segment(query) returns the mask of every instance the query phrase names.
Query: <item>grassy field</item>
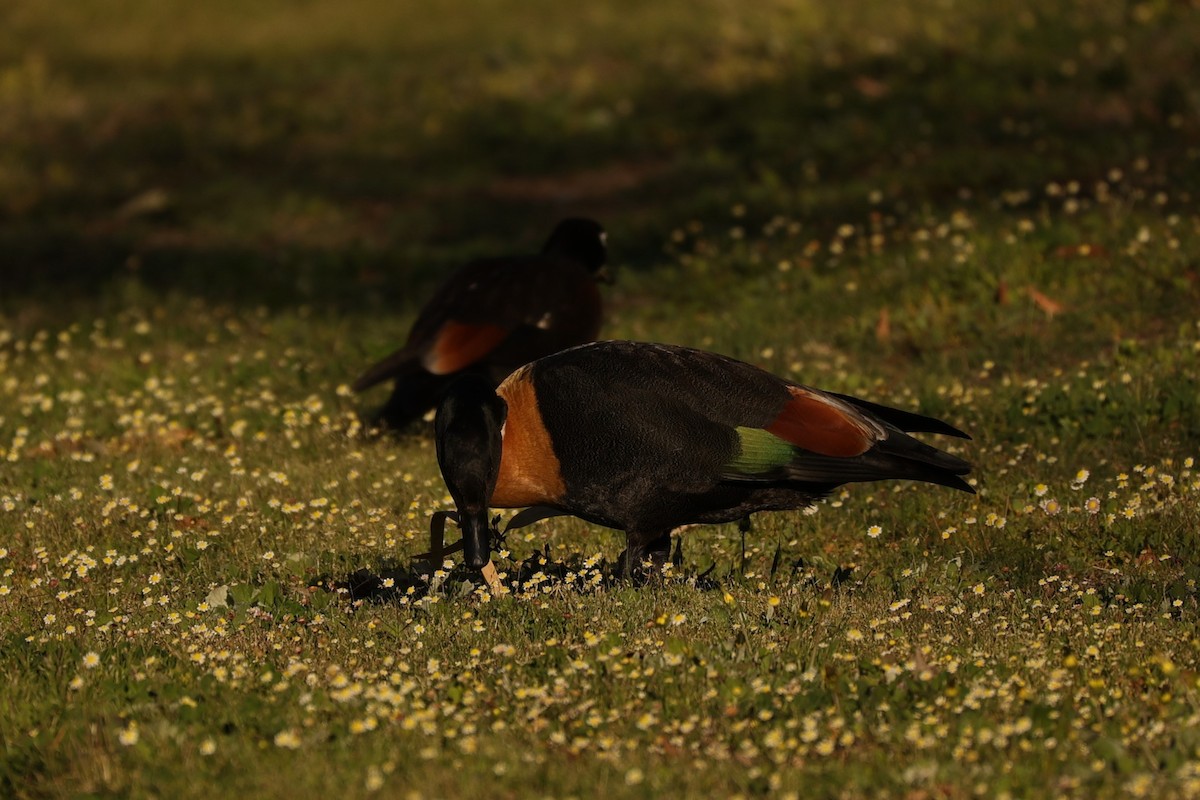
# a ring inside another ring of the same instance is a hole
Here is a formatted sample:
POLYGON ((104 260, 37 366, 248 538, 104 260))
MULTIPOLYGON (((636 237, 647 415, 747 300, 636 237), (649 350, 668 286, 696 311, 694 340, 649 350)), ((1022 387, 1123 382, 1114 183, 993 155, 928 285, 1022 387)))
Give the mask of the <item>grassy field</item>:
POLYGON ((1188 1, 1019 3, 971 0, 604 3, 451 0, 441 3, 129 0, 9 1, 0 10, 0 793, 13 798, 607 796, 1200 797, 1200 784, 1200 158, 1200 6, 1188 1), (603 581, 623 537, 574 520, 552 519, 509 537, 508 596, 492 597, 460 569, 414 572, 433 511, 450 507, 426 430, 378 437, 359 421, 384 395, 350 396, 345 384, 403 337, 419 303, 446 270, 474 255, 535 248, 558 217, 583 212, 606 223, 617 273, 605 335, 693 344, 737 356, 807 383, 941 416, 975 435, 945 446, 975 462, 976 497, 906 483, 853 486, 807 513, 760 515, 744 543, 735 525, 687 530, 682 569, 643 589, 603 581))

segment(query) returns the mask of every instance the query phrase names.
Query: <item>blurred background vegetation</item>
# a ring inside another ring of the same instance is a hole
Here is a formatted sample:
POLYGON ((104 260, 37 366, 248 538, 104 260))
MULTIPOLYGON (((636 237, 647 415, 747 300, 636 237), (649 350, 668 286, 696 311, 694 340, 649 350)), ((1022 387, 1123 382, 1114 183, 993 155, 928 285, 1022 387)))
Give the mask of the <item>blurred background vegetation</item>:
POLYGON ((674 227, 743 225, 751 229, 781 216, 803 225, 801 240, 820 240, 875 211, 907 219, 944 215, 954 208, 1022 213, 1043 203, 1047 181, 1080 180, 1086 194, 1115 167, 1140 166, 1144 184, 1196 185, 1200 126, 1200 11, 1194 0, 1132 2, 929 0, 879 5, 869 0, 659 3, 450 0, 433 5, 391 1, 77 0, 64 4, 9 0, 0 10, 0 308, 50 315, 136 286, 238 304, 301 304, 394 313, 412 309, 444 271, 472 255, 536 248, 556 217, 579 212, 596 216, 611 229, 614 262, 636 273, 671 261, 664 248, 674 227))

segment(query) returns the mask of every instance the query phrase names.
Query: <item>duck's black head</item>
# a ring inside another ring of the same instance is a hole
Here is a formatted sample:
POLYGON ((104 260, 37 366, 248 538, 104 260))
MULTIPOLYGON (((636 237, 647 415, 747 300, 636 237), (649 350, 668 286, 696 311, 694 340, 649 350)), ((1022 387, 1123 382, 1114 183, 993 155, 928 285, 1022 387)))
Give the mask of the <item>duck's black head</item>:
POLYGON ((598 271, 607 262, 606 233, 600 224, 588 218, 566 218, 559 222, 544 246, 543 253, 569 258, 582 264, 592 272, 598 271))
POLYGON ((473 568, 483 568, 490 559, 490 527, 488 521, 488 503, 494 490, 500 465, 502 445, 501 430, 507 414, 507 404, 496 394, 493 384, 484 377, 469 374, 455 382, 439 406, 435 422, 437 457, 444 481, 457 507, 464 545, 466 563, 473 568))

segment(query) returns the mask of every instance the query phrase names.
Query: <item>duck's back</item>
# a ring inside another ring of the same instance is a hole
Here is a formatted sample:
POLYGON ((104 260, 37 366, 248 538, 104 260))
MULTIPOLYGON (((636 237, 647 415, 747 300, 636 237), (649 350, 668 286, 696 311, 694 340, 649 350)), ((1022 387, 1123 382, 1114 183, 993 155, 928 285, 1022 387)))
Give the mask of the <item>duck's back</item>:
MULTIPOLYGON (((498 390, 511 404, 518 403, 519 426, 544 430, 539 463, 552 464, 560 492, 541 501, 595 521, 626 529, 734 519, 757 510, 801 507, 845 482, 897 478, 911 478, 971 490, 957 477, 970 469, 967 463, 914 439, 857 400, 794 384, 746 363, 711 353, 670 345, 615 341, 582 345, 533 362, 510 376, 498 390)), ((918 431, 937 421, 904 412, 894 412, 918 431)), ((528 441, 523 432, 514 430, 512 436, 528 441)), ((895 411, 874 405, 883 414, 895 411)))
POLYGON ((567 350, 534 362, 510 376, 498 390, 511 403, 520 391, 522 405, 536 404, 537 417, 552 448, 563 491, 557 504, 585 518, 623 528, 652 511, 674 513, 696 508, 696 498, 712 491, 722 480, 725 465, 736 456, 739 446, 737 427, 760 427, 770 421, 772 408, 787 403, 787 383, 752 366, 714 354, 678 347, 630 342, 597 342, 567 350))

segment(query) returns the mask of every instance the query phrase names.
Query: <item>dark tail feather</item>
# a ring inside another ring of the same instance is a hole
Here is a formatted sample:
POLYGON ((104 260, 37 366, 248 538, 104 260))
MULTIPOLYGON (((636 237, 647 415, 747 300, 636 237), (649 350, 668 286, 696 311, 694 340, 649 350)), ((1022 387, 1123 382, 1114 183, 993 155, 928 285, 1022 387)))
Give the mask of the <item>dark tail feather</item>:
POLYGON ((933 483, 959 490, 972 494, 976 494, 976 490, 965 480, 958 476, 941 473, 938 477, 921 478, 926 482, 933 483))
POLYGON ((420 367, 416 351, 410 347, 406 346, 390 354, 367 369, 351 385, 351 389, 356 392, 360 392, 379 383, 392 378, 400 378, 408 373, 419 371, 420 367))
POLYGON ((967 439, 972 439, 968 434, 938 419, 874 403, 850 396, 830 392, 829 394, 858 408, 862 409, 905 432, 917 432, 947 435, 967 439))
POLYGON ((940 485, 974 494, 975 490, 956 472, 909 459, 865 456, 854 459, 844 459, 816 456, 789 465, 786 470, 787 480, 817 485, 836 486, 853 482, 865 482, 890 479, 908 479, 940 485))
POLYGON ((891 479, 909 479, 941 485, 974 494, 975 490, 961 477, 971 471, 970 463, 897 431, 861 456, 850 458, 833 457, 804 452, 785 469, 790 480, 832 485, 845 483, 891 479))
POLYGON ((971 471, 972 465, 963 459, 940 450, 903 433, 893 433, 871 452, 899 472, 898 476, 933 483, 962 490, 974 494, 975 490, 959 476, 965 475, 971 471))
POLYGON ((958 463, 950 465, 930 463, 924 459, 914 458, 893 457, 888 459, 888 466, 891 470, 891 477, 915 480, 944 486, 975 494, 975 489, 961 477, 970 471, 970 465, 966 462, 944 453, 937 451, 939 455, 958 463))

